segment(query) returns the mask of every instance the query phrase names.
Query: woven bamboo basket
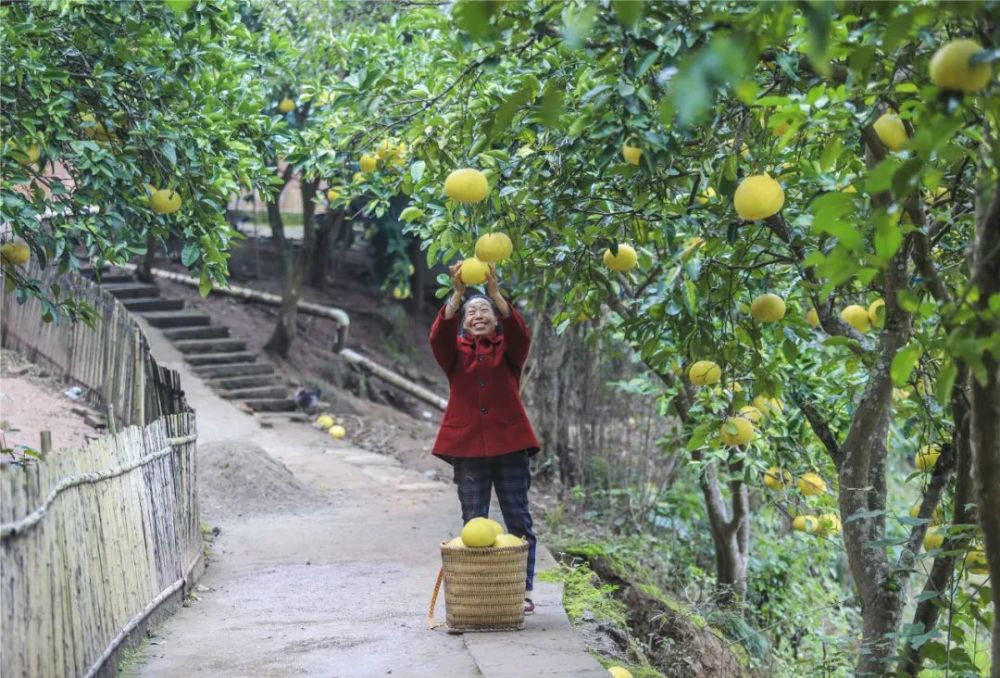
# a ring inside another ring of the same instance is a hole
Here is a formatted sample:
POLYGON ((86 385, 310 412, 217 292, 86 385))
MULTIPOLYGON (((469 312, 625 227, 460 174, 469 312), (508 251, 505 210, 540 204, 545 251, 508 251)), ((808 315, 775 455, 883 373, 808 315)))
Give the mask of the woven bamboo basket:
POLYGON ((524 606, 528 544, 498 548, 454 548, 441 543, 442 567, 430 606, 429 619, 433 627, 433 611, 442 577, 444 582, 447 627, 450 632, 523 630, 524 626, 524 606))

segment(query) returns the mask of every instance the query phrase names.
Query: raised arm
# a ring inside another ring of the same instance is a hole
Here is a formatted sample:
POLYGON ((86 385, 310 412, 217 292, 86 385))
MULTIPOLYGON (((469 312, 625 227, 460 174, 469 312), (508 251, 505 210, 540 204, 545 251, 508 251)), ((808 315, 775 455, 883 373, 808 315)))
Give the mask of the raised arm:
POLYGON ((440 310, 432 326, 429 338, 433 354, 438 363, 445 372, 449 373, 457 357, 457 338, 459 323, 457 316, 465 290, 465 286, 458 273, 462 264, 458 263, 450 268, 452 275, 454 287, 454 291, 440 310))

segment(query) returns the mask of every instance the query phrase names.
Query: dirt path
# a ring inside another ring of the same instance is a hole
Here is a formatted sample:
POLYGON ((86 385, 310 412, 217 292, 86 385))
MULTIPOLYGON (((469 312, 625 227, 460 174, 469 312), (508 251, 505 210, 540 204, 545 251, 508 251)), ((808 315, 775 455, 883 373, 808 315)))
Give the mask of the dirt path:
MULTIPOLYGON (((502 677, 519 675, 601 677, 608 675, 586 651, 565 617, 558 585, 540 583, 536 595, 537 612, 521 633, 452 635, 427 629, 426 609, 440 562, 436 544, 460 530, 457 501, 451 484, 432 482, 389 457, 360 450, 301 424, 284 424, 267 430, 209 390, 187 371, 179 356, 155 330, 147 329, 153 351, 160 363, 181 371, 190 404, 196 409, 205 464, 216 465, 204 478, 222 487, 205 487, 206 496, 240 496, 243 503, 217 502, 202 517, 221 529, 198 599, 158 628, 139 663, 128 672, 138 676, 393 676, 502 677), (273 481, 268 488, 300 486, 294 501, 278 501, 271 491, 254 493, 263 480, 273 481), (292 472, 287 479, 269 463, 253 463, 254 455, 265 452, 292 472), (267 470, 267 478, 253 477, 256 468, 267 470)), ((553 565, 548 553, 540 554, 539 570, 553 565)), ((437 615, 443 618, 443 600, 437 615)))

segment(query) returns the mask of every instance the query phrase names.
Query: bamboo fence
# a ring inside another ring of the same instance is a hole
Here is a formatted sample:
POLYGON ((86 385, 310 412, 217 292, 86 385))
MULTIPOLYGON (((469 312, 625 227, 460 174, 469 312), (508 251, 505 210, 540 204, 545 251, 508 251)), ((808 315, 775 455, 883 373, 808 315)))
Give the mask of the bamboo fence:
POLYGON ((36 462, 0 463, 0 671, 3 676, 77 676, 112 675, 118 650, 165 601, 179 602, 203 567, 201 535, 195 488, 195 418, 185 402, 177 373, 158 367, 137 324, 111 296, 77 274, 58 276, 37 270, 29 272, 47 284, 55 281, 96 308, 99 319, 91 329, 78 323, 43 323, 37 301, 15 306, 11 295, 3 295, 2 324, 4 344, 21 350, 87 390, 91 404, 108 409, 111 433, 78 450, 55 450, 36 462))

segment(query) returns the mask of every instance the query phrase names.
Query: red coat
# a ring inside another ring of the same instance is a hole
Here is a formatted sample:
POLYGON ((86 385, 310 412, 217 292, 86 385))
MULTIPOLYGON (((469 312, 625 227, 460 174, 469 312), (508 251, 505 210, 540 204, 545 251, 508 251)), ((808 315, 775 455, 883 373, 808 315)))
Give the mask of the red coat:
POLYGON ((430 342, 435 358, 448 377, 450 386, 449 401, 433 449, 433 454, 444 457, 490 457, 523 450, 538 452, 539 444, 520 398, 520 375, 530 347, 530 337, 522 315, 511 305, 511 318, 500 319, 503 331, 494 336, 476 339, 459 335, 460 315, 445 320, 443 307, 430 330, 430 342))

